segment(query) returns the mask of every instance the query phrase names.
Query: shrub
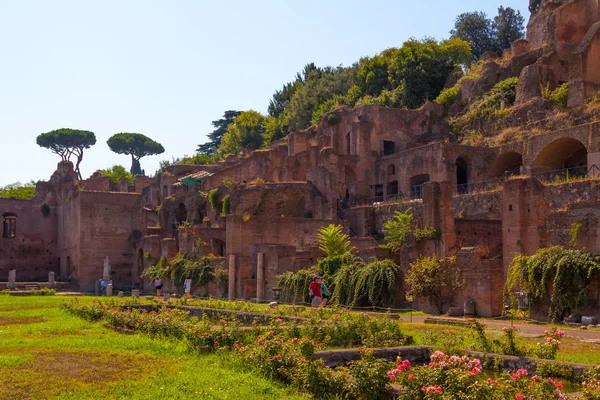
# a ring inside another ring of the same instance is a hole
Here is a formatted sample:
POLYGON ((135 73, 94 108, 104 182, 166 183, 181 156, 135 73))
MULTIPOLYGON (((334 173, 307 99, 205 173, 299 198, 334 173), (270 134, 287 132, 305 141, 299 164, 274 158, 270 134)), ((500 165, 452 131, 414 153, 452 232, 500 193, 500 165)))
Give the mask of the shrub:
POLYGON ((565 398, 561 391, 562 383, 551 379, 542 379, 538 376, 529 377, 528 371, 522 368, 511 374, 505 372, 496 379, 489 377, 482 376, 483 369, 479 359, 466 356, 449 356, 441 352, 434 352, 428 365, 413 368, 408 360, 397 359, 397 367, 388 371, 390 381, 400 386, 398 400, 420 400, 440 398, 483 399, 528 399, 539 400, 565 398))
POLYGON ((496 117, 501 108, 502 100, 508 106, 514 103, 516 95, 516 90, 518 83, 518 77, 512 77, 504 80, 498 83, 480 98, 469 106, 468 110, 464 114, 449 121, 454 128, 460 131, 465 130, 467 126, 475 121, 492 117, 496 117))
POLYGON ((230 195, 226 195, 223 199, 222 208, 222 214, 225 215, 229 214, 230 210, 230 195))
POLYGON ((413 218, 410 208, 403 213, 399 211, 396 211, 393 219, 384 223, 383 226, 383 232, 385 236, 385 244, 380 246, 394 252, 398 252, 405 242, 407 234, 411 231, 413 218))
POLYGON ((333 113, 327 116, 327 121, 330 126, 334 126, 335 125, 339 122, 340 118, 337 114, 333 113))
POLYGON ((217 188, 213 188, 208 192, 208 196, 207 198, 210 205, 213 210, 215 210, 217 207, 218 194, 218 190, 217 188))
POLYGON ((549 86, 549 81, 546 86, 541 86, 542 97, 551 101, 555 103, 564 108, 567 107, 569 90, 569 83, 567 82, 558 87, 554 90, 551 90, 549 86))
POLYGON ((42 289, 36 290, 32 290, 30 291, 30 295, 45 296, 51 296, 55 295, 56 292, 55 289, 48 288, 44 287, 40 288, 42 289))
POLYGON ((450 107, 455 102, 460 90, 461 85, 457 83, 453 86, 449 88, 444 89, 434 101, 436 103, 442 105, 446 107, 450 107))
POLYGON ((295 303, 297 301, 308 303, 310 302, 309 289, 308 290, 310 283, 318 272, 315 267, 310 269, 302 269, 294 273, 289 271, 282 274, 277 277, 277 287, 281 289, 282 299, 295 303))
POLYGON ((258 186, 263 186, 265 185, 265 181, 261 178, 259 177, 250 183, 253 185, 258 186))
POLYGON ((510 295, 517 286, 522 291, 530 292, 532 303, 546 299, 549 304, 548 314, 551 321, 559 319, 564 311, 576 312, 590 302, 589 296, 590 288, 595 279, 600 273, 600 256, 574 249, 567 249, 561 246, 556 246, 540 249, 532 256, 519 255, 514 258, 509 267, 506 289, 510 295))

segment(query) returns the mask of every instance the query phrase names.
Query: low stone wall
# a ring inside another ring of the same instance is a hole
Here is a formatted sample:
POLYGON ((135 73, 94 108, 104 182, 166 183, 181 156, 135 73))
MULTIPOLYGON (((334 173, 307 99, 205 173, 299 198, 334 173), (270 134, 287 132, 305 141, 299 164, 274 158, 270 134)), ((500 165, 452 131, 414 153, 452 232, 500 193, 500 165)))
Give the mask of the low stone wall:
MULTIPOLYGON (((390 361, 395 361, 399 355, 403 359, 407 359, 413 364, 423 364, 429 362, 431 354, 431 349, 426 346, 404 346, 406 347, 380 348, 373 349, 375 358, 384 359, 390 361)), ((361 354, 360 349, 343 349, 339 350, 328 350, 315 352, 314 356, 323 360, 324 364, 329 367, 333 368, 349 364, 352 361, 356 361, 361 359, 361 354)))

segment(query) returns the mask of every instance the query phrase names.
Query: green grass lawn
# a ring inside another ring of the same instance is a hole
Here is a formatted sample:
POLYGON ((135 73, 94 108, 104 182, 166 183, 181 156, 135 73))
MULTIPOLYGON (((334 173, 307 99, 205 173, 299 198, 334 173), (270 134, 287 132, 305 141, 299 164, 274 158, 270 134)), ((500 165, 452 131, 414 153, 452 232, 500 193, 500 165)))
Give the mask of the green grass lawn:
POLYGON ((293 390, 261 377, 240 364, 227 353, 200 355, 190 354, 182 344, 163 340, 154 340, 140 334, 126 335, 104 328, 101 323, 90 323, 61 311, 58 307, 64 296, 29 296, 19 297, 0 294, 0 399, 158 399, 307 399, 293 390))

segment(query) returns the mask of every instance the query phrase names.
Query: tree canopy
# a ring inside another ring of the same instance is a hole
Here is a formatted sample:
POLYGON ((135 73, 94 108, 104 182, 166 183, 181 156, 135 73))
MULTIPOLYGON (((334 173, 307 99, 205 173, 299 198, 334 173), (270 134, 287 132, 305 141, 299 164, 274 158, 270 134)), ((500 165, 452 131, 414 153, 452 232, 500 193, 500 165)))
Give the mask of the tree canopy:
POLYGON ((512 42, 524 36, 525 35, 524 26, 525 19, 518 10, 516 11, 509 7, 505 8, 501 5, 498 9, 498 14, 494 19, 492 26, 495 32, 497 42, 501 49, 506 49, 510 48, 512 42))
POLYGON ((473 59, 477 60, 487 51, 492 51, 497 52, 501 50, 510 48, 512 42, 524 36, 524 19, 520 12, 510 7, 504 7, 502 6, 498 8, 498 15, 494 17, 493 21, 487 18, 486 14, 482 12, 471 12, 460 14, 455 21, 455 27, 450 33, 452 37, 461 39, 469 42, 471 46, 473 59))
POLYGON ((494 31, 491 20, 487 18, 487 14, 478 11, 460 14, 455 21, 455 28, 450 32, 453 37, 462 39, 470 43, 472 52, 473 59, 477 60, 487 51, 499 51, 495 38, 494 31))
POLYGON ((60 156, 63 161, 68 161, 73 154, 77 157, 75 170, 81 180, 81 175, 79 167, 83 157, 84 150, 89 148, 96 143, 96 138, 94 133, 89 131, 64 128, 56 130, 38 135, 36 141, 39 146, 49 149, 60 156))
POLYGON ((223 117, 220 119, 212 122, 213 127, 216 127, 214 131, 208 134, 209 141, 203 144, 198 145, 197 152, 205 154, 210 156, 220 146, 223 136, 227 131, 228 126, 233 123, 234 119, 241 114, 241 111, 230 110, 229 111, 225 111, 223 117))
POLYGON ((140 158, 145 156, 161 154, 164 152, 164 148, 161 144, 142 134, 136 133, 117 133, 108 139, 107 144, 112 151, 118 154, 126 154, 131 156, 132 162, 131 170, 130 171, 132 175, 141 174, 142 172, 139 163, 140 158))
POLYGON ((115 166, 98 171, 104 176, 109 177, 110 181, 114 183, 118 183, 123 177, 130 183, 133 179, 133 175, 129 172, 123 166, 119 165, 113 165, 115 166))
POLYGON ((12 198, 24 200, 32 198, 35 192, 36 185, 36 181, 31 181, 25 184, 18 182, 4 186, 5 187, 0 187, 0 198, 5 198, 9 199, 12 198))
POLYGON ((228 127, 226 132, 223 136, 219 151, 222 154, 236 154, 245 148, 252 149, 257 149, 261 147, 263 143, 265 130, 265 117, 256 111, 250 110, 239 114, 228 127))

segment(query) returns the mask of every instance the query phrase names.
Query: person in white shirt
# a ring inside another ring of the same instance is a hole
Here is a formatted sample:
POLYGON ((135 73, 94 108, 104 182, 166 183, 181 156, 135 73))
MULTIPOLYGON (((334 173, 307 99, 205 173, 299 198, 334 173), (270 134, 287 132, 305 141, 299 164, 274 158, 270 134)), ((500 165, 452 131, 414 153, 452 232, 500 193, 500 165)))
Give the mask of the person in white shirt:
POLYGON ((192 297, 190 295, 192 283, 191 277, 188 275, 184 282, 184 289, 186 297, 188 298, 192 297))

